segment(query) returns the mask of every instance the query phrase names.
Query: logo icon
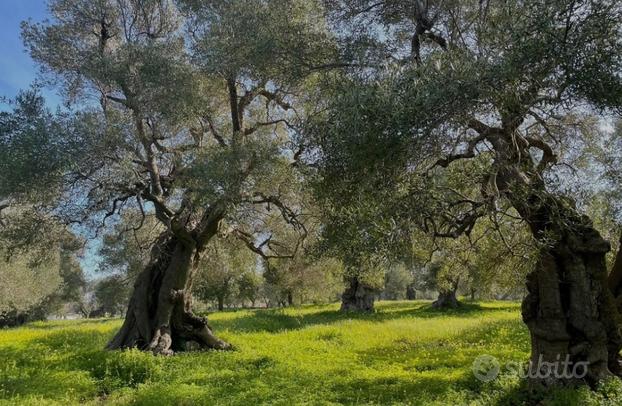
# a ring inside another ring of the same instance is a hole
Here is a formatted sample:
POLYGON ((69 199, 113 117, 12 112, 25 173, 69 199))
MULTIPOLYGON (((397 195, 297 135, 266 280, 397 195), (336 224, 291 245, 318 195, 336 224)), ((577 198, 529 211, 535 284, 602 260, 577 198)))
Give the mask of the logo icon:
POLYGON ((483 382, 489 382, 497 378, 499 374, 500 370, 500 363, 493 355, 484 354, 479 356, 473 361, 472 368, 473 373, 477 379, 483 382))

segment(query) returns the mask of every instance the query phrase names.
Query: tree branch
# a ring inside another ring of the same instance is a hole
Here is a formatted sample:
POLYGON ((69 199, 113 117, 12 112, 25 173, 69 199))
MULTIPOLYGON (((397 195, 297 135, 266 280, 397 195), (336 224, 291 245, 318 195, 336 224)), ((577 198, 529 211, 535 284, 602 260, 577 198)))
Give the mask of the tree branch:
POLYGON ((453 154, 445 158, 437 160, 435 164, 429 169, 431 169, 437 166, 441 167, 446 168, 453 162, 462 159, 466 159, 475 157, 475 149, 480 142, 484 141, 488 137, 485 135, 481 135, 469 141, 466 149, 464 153, 453 154))
MULTIPOLYGON (((233 235, 244 243, 251 251, 255 253, 261 257, 265 260, 274 259, 289 259, 294 258, 296 252, 298 248, 298 243, 293 253, 285 255, 278 254, 274 255, 266 254, 263 249, 264 246, 270 247, 272 240, 272 234, 268 237, 262 242, 257 246, 253 243, 253 238, 252 234, 246 232, 238 229, 232 230, 233 235)), ((279 243, 282 247, 284 245, 279 243)))
POLYGON ((253 127, 247 128, 244 131, 244 135, 249 135, 255 132, 261 127, 262 127, 279 124, 280 123, 285 123, 288 127, 293 128, 289 122, 285 119, 278 119, 276 120, 256 123, 253 127))
POLYGON ((234 78, 227 78, 227 85, 229 94, 230 110, 231 115, 232 127, 234 134, 237 134, 241 129, 241 118, 239 110, 237 86, 234 78))
POLYGON ((552 149, 547 143, 542 140, 526 136, 525 139, 528 143, 529 147, 533 147, 539 149, 543 152, 543 156, 537 166, 536 170, 540 173, 550 164, 553 164, 557 162, 557 157, 554 153, 552 149))

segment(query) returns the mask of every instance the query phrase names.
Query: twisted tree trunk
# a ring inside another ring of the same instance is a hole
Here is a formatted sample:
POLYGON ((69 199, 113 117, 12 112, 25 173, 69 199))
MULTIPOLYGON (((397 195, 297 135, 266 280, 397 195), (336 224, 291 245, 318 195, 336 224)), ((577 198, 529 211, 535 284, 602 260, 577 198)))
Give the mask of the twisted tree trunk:
POLYGON ((348 284, 342 296, 341 311, 372 312, 374 309, 375 290, 361 282, 358 277, 351 277, 346 280, 347 284, 348 284))
POLYGON ((173 235, 164 234, 154 249, 151 261, 136 280, 123 326, 106 347, 109 349, 137 348, 151 351, 156 354, 169 355, 176 351, 182 351, 197 348, 229 349, 230 345, 216 337, 209 326, 205 317, 199 317, 192 312, 192 299, 191 294, 192 280, 200 255, 196 245, 180 239, 173 235))
MULTIPOLYGON (((622 314, 622 234, 620 237, 620 243, 616 257, 608 279, 608 285, 614 297, 616 307, 619 313, 622 314)), ((618 376, 622 376, 622 361, 620 355, 621 346, 613 340, 610 344, 611 351, 614 351, 615 360, 610 360, 610 370, 618 376)))
POLYGON ((594 228, 589 218, 580 215, 567 201, 546 191, 543 181, 534 177, 514 176, 521 172, 511 170, 501 175, 506 188, 506 195, 520 215, 527 223, 541 247, 536 267, 527 280, 528 294, 522 303, 522 317, 529 329, 531 338, 531 378, 543 385, 578 382, 584 379, 593 384, 612 374, 616 369, 618 353, 622 344, 619 313, 607 281, 606 255, 610 249, 610 245, 594 228))
POLYGON ((456 289, 447 289, 445 290, 440 290, 438 298, 432 303, 432 307, 440 309, 443 308, 457 308, 459 305, 456 295, 456 289))
POLYGON ((571 233, 551 247, 543 248, 536 268, 528 277, 527 286, 528 294, 523 303, 522 310, 523 319, 530 330, 532 345, 532 364, 537 365, 539 361, 553 362, 566 359, 570 360, 572 368, 580 362, 587 368, 587 378, 593 382, 611 375, 610 366, 617 364, 617 354, 620 348, 619 320, 612 295, 607 286, 606 277, 605 255, 609 249, 608 244, 597 235, 592 235, 580 241, 586 245, 577 245, 576 233, 571 233))

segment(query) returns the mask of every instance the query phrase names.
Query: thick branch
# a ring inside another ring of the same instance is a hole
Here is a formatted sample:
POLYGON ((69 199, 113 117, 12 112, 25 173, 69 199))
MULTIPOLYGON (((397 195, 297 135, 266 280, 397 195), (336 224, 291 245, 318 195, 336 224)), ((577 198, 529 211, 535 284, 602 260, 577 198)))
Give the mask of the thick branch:
POLYGON ((525 137, 525 139, 529 144, 529 146, 539 149, 544 153, 536 169, 540 173, 546 168, 548 164, 553 164, 557 161, 557 157, 554 153, 552 149, 547 143, 542 140, 530 137, 525 137))
MULTIPOLYGON (((270 247, 272 236, 267 237, 266 239, 257 246, 253 242, 253 235, 244 231, 235 228, 232 232, 234 236, 241 240, 251 251, 255 253, 261 257, 265 260, 274 259, 289 259, 294 258, 298 245, 292 254, 282 255, 279 254, 275 255, 266 254, 263 249, 264 245, 270 247)), ((282 246, 284 245, 279 243, 278 245, 282 246)))
POLYGON ((608 282, 609 287, 613 294, 617 297, 622 293, 622 234, 620 237, 620 246, 617 253, 613 266, 609 275, 608 282))
POLYGON ((155 196, 162 196, 163 193, 163 189, 161 184, 159 168, 157 164, 155 155, 152 147, 152 143, 146 135, 144 127, 143 120, 136 111, 134 113, 135 123, 139 138, 145 151, 147 163, 147 168, 149 172, 151 183, 151 193, 155 196))
POLYGON ((285 101, 283 95, 280 95, 276 92, 271 92, 265 89, 261 89, 258 93, 260 95, 264 97, 270 101, 274 102, 278 105, 284 110, 288 110, 292 108, 290 104, 285 101))
POLYGON ((475 149, 479 143, 486 139, 486 135, 480 135, 475 138, 469 141, 466 149, 464 153, 453 154, 445 158, 440 159, 436 161, 432 168, 438 166, 445 168, 449 166, 453 162, 462 159, 466 159, 475 157, 475 149))
POLYGON ((224 217, 226 212, 226 208, 224 202, 217 202, 207 209, 196 229, 195 236, 199 250, 203 248, 207 243, 218 231, 219 224, 224 217))
POLYGON ((232 127, 234 134, 238 133, 241 129, 241 118, 239 112, 237 86, 234 78, 230 78, 226 80, 229 94, 230 108, 231 113, 232 127))

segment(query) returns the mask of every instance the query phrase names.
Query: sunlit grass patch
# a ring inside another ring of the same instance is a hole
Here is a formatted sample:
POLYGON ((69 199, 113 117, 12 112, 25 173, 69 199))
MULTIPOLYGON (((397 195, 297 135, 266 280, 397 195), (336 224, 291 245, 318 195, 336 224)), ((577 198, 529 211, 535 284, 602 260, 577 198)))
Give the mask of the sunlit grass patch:
POLYGON ((0 331, 0 401, 9 404, 69 404, 86 403, 137 404, 223 404, 364 404, 463 405, 522 404, 537 399, 545 404, 595 404, 622 399, 622 389, 618 383, 607 384, 597 393, 581 390, 565 390, 550 394, 526 394, 517 378, 503 375, 494 382, 483 383, 474 378, 470 368, 473 361, 480 354, 492 354, 502 362, 527 360, 529 350, 528 334, 520 319, 519 306, 513 303, 491 302, 466 305, 457 310, 439 311, 431 309, 428 302, 380 302, 374 315, 342 314, 335 305, 268 310, 246 310, 214 313, 209 320, 218 333, 237 347, 236 351, 187 353, 169 357, 157 357, 138 351, 108 352, 102 348, 120 325, 121 320, 59 321, 31 324, 21 328, 0 331))

